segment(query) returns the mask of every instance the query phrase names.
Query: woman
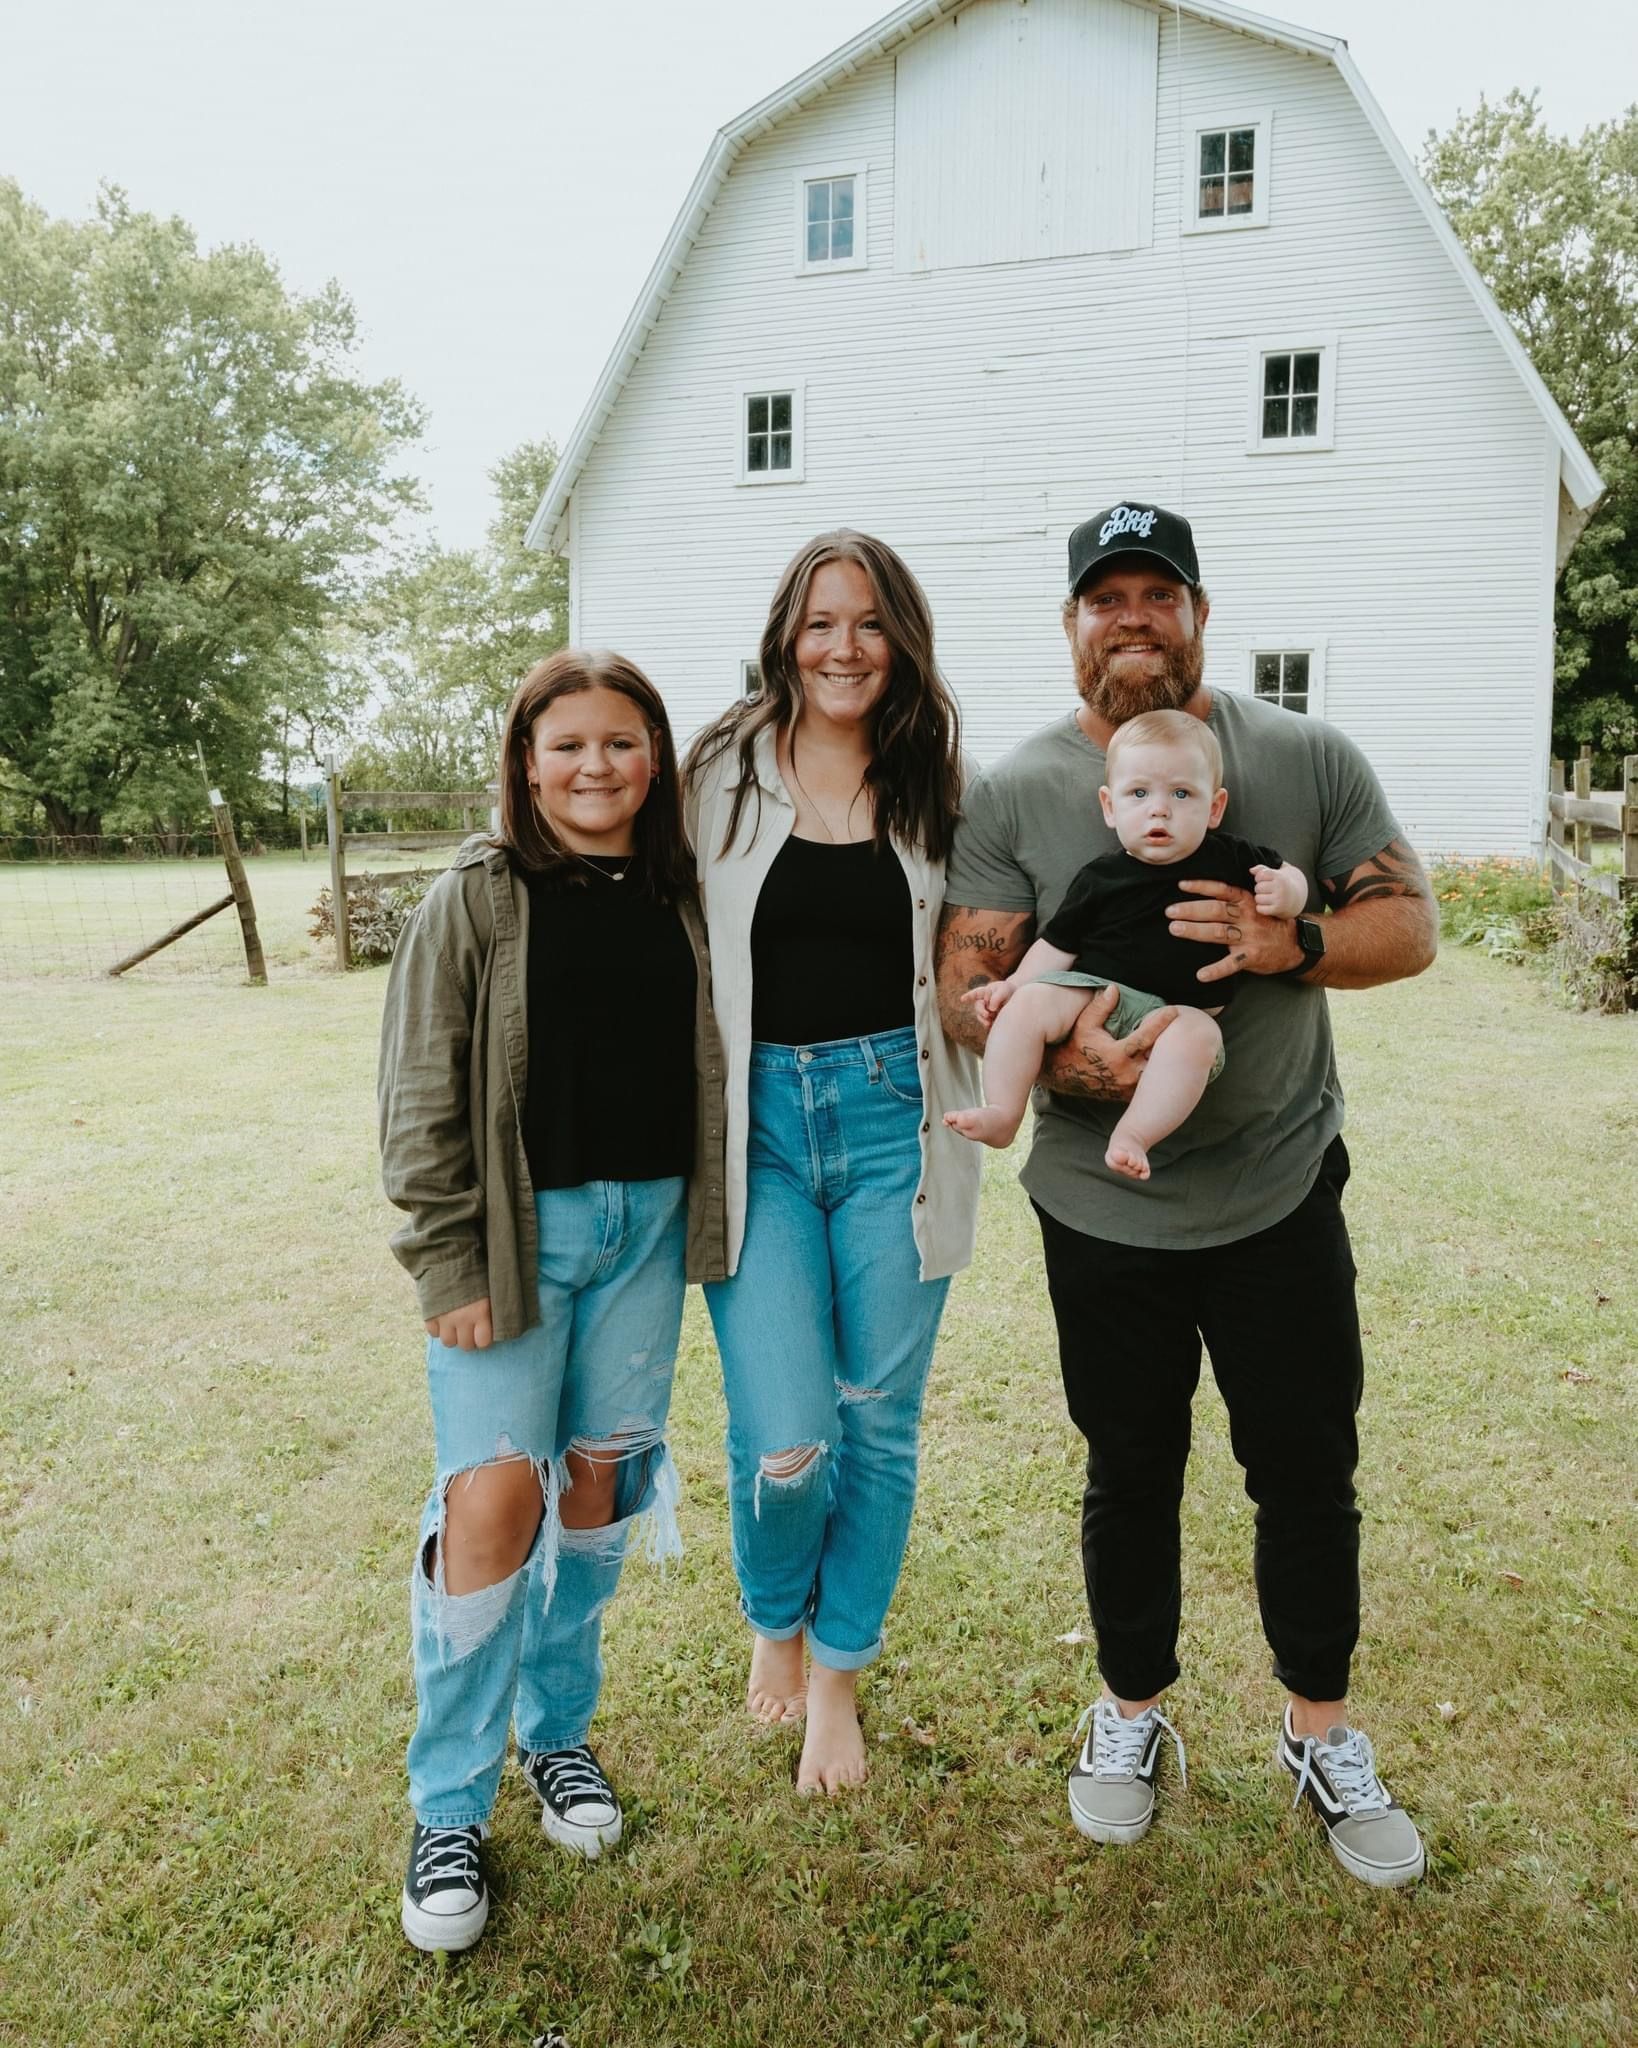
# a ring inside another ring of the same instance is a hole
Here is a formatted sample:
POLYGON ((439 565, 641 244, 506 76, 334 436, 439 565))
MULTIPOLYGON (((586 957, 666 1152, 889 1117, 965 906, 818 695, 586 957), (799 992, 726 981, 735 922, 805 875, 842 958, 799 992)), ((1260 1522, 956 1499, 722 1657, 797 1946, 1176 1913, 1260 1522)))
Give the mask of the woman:
POLYGON ((551 1840, 589 1858, 621 1835, 620 1803, 586 1741, 602 1678, 601 1620, 640 1517, 648 1517, 651 1555, 676 1551, 675 1482, 664 1438, 685 1282, 723 1273, 721 1061, 666 710, 650 682, 619 656, 564 651, 539 664, 518 687, 503 729, 499 836, 468 843, 407 925, 393 963, 384 1016, 379 1104, 386 1190, 410 1218, 392 1244, 419 1287, 436 1443, 436 1481, 421 1524, 411 1598, 418 1721, 407 1759, 415 1824, 400 1916, 408 1939, 422 1949, 460 1950, 478 1940, 489 1906, 480 1855, 515 1713, 521 1766, 551 1840))
POLYGON ((687 801, 711 940, 717 1009, 728 1057, 728 1278, 706 1289, 725 1377, 732 1546, 745 1615, 754 1632, 747 1707, 763 1723, 807 1719, 797 1787, 831 1793, 866 1776, 855 1676, 881 1652, 883 1619, 902 1564, 914 1502, 920 1406, 950 1275, 971 1259, 979 1181, 978 1154, 943 1123, 944 1111, 977 1101, 974 1063, 941 1034, 931 958, 961 780, 957 709, 934 664, 932 623, 921 587, 893 550, 866 535, 842 530, 811 541, 788 565, 775 592, 761 646, 762 692, 733 708, 695 743, 686 765, 687 801))

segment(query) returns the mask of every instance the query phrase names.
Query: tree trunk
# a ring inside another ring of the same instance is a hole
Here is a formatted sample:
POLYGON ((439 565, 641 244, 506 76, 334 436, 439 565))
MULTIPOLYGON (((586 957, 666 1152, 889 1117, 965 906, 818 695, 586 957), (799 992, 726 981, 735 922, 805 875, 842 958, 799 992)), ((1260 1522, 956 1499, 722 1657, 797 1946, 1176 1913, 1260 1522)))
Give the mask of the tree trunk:
POLYGON ((102 817, 100 811, 75 811, 60 799, 49 795, 43 795, 40 799, 46 814, 48 830, 54 834, 73 837, 100 836, 102 828, 102 817))

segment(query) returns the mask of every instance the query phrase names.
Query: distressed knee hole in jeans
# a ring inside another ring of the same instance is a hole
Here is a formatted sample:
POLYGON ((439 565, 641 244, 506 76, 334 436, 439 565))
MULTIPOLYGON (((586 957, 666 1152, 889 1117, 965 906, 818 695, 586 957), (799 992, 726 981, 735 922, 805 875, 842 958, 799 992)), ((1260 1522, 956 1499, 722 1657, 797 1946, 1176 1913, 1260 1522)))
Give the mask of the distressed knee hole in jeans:
POLYGON ((761 1497, 764 1483, 782 1490, 804 1487, 823 1475, 830 1446, 822 1441, 766 1454, 761 1457, 753 1489, 753 1517, 760 1520, 761 1497))
POLYGON ((837 1379, 834 1383, 838 1401, 845 1406, 885 1400, 887 1396, 887 1389, 864 1386, 837 1379))
POLYGON ((496 1466, 524 1462, 532 1467, 543 1498, 543 1528, 552 1511, 554 1492, 547 1463, 517 1449, 503 1433, 492 1459, 439 1477, 435 1495, 434 1521, 419 1550, 412 1584, 412 1622, 416 1628, 430 1627, 437 1641, 440 1665, 462 1661, 478 1651, 499 1628, 528 1564, 528 1554, 518 1568, 491 1584, 462 1594, 450 1594, 445 1579, 445 1548, 449 1494, 461 1480, 496 1466))
MULTIPOLYGON (((571 1441, 567 1452, 598 1471, 623 1464, 635 1468, 631 1480, 617 1490, 614 1517, 605 1525, 572 1528, 562 1522, 560 1504, 553 1539, 548 1605, 558 1557, 565 1549, 614 1562, 623 1559, 640 1537, 643 1554, 660 1565, 683 1554, 677 1519, 678 1484, 675 1467, 661 1429, 636 1418, 622 1424, 606 1437, 578 1436, 571 1441), (620 1490, 630 1504, 620 1512, 620 1490)), ((573 1491, 573 1481, 565 1460, 560 1496, 573 1491)))

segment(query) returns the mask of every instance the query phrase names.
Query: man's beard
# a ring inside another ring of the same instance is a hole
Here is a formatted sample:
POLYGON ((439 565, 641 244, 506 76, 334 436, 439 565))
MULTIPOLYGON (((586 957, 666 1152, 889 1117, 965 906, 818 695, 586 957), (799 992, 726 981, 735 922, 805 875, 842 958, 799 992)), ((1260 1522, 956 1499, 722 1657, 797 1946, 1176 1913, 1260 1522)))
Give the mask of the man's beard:
POLYGON ((1184 708, 1200 687, 1204 668, 1203 639, 1198 627, 1189 641, 1162 650, 1160 672, 1154 672, 1153 657, 1146 658, 1146 673, 1112 673, 1112 658, 1121 648, 1087 648, 1077 638, 1073 643, 1077 688, 1091 715, 1114 728, 1141 714, 1152 711, 1184 708))

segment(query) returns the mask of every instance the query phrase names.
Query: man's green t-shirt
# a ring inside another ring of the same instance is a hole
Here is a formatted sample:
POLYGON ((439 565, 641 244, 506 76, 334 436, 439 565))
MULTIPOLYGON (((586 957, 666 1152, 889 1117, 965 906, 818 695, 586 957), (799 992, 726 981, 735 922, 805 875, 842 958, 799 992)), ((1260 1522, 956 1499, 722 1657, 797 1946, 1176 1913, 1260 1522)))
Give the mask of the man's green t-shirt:
MULTIPOLYGON (((1152 1150, 1152 1178, 1139 1183, 1106 1169, 1102 1154, 1123 1106, 1036 1091, 1034 1135, 1022 1183, 1039 1206, 1068 1227, 1118 1243, 1159 1248, 1196 1248, 1232 1242, 1272 1226, 1303 1201, 1344 1115, 1324 990, 1250 974, 1221 1018, 1227 1067, 1180 1129, 1152 1150)), ((1208 721, 1222 748, 1228 801, 1223 827, 1242 838, 1274 847, 1310 879, 1310 911, 1319 909, 1318 881, 1345 875, 1401 835, 1376 777, 1357 747, 1330 724, 1241 695, 1214 691, 1208 721)), ((1027 739, 968 788, 947 873, 946 905, 1031 915, 1037 930, 1054 913, 1081 866, 1120 845, 1098 805, 1106 757, 1068 714, 1027 739)), ((1202 983, 1201 1008, 1213 1007, 1212 984, 1202 983)))

